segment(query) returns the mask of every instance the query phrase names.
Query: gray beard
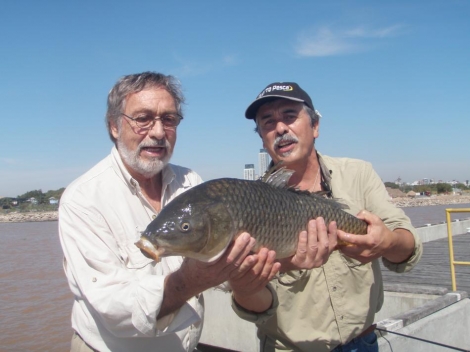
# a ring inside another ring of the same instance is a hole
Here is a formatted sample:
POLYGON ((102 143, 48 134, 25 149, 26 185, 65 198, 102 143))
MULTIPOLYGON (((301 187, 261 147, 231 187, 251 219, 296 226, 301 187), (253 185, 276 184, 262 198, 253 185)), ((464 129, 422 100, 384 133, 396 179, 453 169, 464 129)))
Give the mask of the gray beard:
POLYGON ((144 177, 148 179, 152 178, 162 171, 162 170, 168 163, 171 158, 173 152, 167 140, 165 138, 164 143, 150 143, 141 142, 136 150, 133 151, 128 149, 119 137, 117 140, 117 147, 120 154, 122 158, 126 165, 144 177), (166 156, 162 160, 158 159, 147 161, 140 157, 140 152, 143 147, 147 147, 151 146, 162 145, 163 144, 166 146, 166 156))

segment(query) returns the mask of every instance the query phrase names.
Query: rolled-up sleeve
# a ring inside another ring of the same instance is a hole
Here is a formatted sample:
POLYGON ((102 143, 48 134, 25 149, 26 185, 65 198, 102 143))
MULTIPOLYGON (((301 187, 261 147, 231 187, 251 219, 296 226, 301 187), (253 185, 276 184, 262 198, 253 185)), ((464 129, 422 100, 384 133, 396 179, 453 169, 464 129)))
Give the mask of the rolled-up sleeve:
POLYGON ((403 229, 407 230, 413 235, 415 244, 413 254, 409 259, 402 263, 393 263, 384 258, 382 260, 385 266, 390 270, 400 273, 410 271, 418 262, 422 255, 422 243, 416 232, 415 228, 411 224, 409 217, 405 214, 403 210, 397 207, 390 202, 390 198, 384 184, 371 165, 372 164, 365 162, 363 172, 365 189, 366 209, 380 217, 388 228, 392 231, 396 229, 403 229))
POLYGON ((267 287, 271 293, 273 298, 273 302, 270 308, 264 312, 258 313, 246 310, 236 302, 232 295, 232 308, 237 315, 241 318, 247 321, 252 322, 256 324, 263 324, 273 316, 274 316, 279 305, 277 294, 270 283, 265 287, 267 287))

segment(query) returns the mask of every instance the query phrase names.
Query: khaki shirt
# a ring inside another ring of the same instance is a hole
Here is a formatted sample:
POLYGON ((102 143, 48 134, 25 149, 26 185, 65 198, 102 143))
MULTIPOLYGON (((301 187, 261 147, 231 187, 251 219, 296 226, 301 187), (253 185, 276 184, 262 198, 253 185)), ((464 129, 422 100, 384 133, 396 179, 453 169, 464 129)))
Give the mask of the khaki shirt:
MULTIPOLYGON (((285 350, 308 351, 329 351, 340 344, 344 344, 356 337, 373 323, 375 313, 381 309, 384 300, 382 274, 378 260, 365 264, 344 255, 339 251, 334 251, 325 265, 316 269, 286 272, 270 282, 276 292, 279 303, 278 307, 263 314, 253 314, 242 309, 237 304, 232 304, 236 313, 243 318, 256 323, 262 351, 280 351, 285 350)), ((348 212, 354 215, 365 209, 379 216, 390 230, 401 228, 411 231, 415 239, 415 249, 413 255, 405 263, 394 264, 382 258, 384 265, 389 269, 399 273, 409 271, 418 261, 422 254, 422 245, 409 219, 402 210, 393 205, 383 183, 370 164, 360 160, 345 158, 335 158, 319 155, 325 180, 330 186, 334 197, 349 206, 348 212)))

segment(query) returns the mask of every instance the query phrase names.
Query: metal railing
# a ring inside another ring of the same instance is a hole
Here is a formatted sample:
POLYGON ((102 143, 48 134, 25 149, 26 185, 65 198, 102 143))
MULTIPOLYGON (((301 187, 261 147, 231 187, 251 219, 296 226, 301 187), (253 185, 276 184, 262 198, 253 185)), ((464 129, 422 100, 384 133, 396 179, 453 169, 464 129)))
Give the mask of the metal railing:
POLYGON ((459 213, 470 212, 470 208, 447 208, 446 211, 447 230, 448 236, 449 249, 450 265, 451 273, 452 287, 453 291, 457 291, 456 280, 455 269, 455 265, 470 265, 470 262, 460 261, 455 261, 454 256, 453 244, 452 233, 452 226, 451 213, 459 213))

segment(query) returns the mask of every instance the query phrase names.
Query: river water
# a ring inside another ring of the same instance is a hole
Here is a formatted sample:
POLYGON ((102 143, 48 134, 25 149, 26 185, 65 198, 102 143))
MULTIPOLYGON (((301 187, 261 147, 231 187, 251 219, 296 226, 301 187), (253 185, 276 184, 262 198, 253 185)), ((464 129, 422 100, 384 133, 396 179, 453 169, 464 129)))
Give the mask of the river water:
MULTIPOLYGON (((0 246, 1 250, 0 263, 0 351, 16 351, 20 352, 31 351, 68 351, 72 334, 70 319, 70 315, 73 299, 66 282, 62 267, 62 254, 59 241, 56 221, 49 222, 11 223, 0 223, 0 246)), ((445 208, 470 208, 470 204, 458 204, 454 205, 445 205, 403 208, 416 228, 428 224, 438 224, 446 221, 445 208)), ((469 218, 469 213, 452 214, 453 219, 464 219, 469 218)))
POLYGON ((73 297, 67 285, 62 267, 62 254, 58 237, 57 221, 45 222, 13 223, 0 223, 0 246, 1 250, 0 263, 0 351, 65 351, 70 350, 69 343, 72 335, 70 319, 70 315, 73 297))

